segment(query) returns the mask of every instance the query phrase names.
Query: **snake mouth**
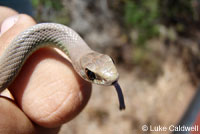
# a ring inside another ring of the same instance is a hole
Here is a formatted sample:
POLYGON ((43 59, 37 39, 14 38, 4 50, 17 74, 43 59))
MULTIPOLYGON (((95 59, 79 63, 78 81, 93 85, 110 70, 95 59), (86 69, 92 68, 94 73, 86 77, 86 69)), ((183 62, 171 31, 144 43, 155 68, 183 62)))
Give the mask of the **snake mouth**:
POLYGON ((106 79, 96 79, 92 81, 94 82, 93 83, 100 85, 106 86, 110 86, 115 85, 113 83, 115 82, 104 80, 106 79))

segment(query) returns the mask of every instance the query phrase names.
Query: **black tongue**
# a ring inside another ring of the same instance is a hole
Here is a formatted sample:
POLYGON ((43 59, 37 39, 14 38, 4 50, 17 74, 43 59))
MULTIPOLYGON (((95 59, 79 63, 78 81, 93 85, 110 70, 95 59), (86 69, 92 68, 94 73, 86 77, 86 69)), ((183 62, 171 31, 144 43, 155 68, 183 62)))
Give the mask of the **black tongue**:
POLYGON ((124 97, 120 86, 117 81, 112 84, 114 85, 117 92, 120 106, 119 107, 120 110, 125 110, 125 106, 124 97))

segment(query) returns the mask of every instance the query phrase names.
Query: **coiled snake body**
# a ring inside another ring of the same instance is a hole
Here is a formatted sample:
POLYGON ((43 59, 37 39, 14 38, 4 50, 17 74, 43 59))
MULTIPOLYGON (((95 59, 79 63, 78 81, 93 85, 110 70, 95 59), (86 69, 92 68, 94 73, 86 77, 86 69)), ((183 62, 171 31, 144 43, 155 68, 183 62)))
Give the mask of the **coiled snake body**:
POLYGON ((107 85, 114 85, 117 91, 120 103, 120 109, 125 109, 124 98, 120 87, 117 81, 119 76, 116 68, 111 58, 107 55, 101 54, 90 49, 80 36, 74 31, 68 27, 60 24, 52 23, 42 23, 31 27, 20 34, 16 37, 8 47, 0 58, 0 91, 2 91, 9 86, 15 78, 19 72, 23 65, 26 60, 33 52, 42 47, 55 47, 61 50, 68 55, 71 60, 73 66, 77 73, 85 80, 96 84, 107 85))

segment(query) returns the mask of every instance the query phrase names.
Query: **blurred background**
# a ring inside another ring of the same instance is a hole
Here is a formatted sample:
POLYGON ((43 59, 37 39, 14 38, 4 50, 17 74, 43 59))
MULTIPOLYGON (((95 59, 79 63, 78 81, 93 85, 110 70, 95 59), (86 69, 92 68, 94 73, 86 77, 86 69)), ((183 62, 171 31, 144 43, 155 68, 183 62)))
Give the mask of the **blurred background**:
MULTIPOLYGON (((61 129, 59 134, 138 134, 142 133, 142 125, 165 126, 176 125, 180 120, 197 89, 200 77, 200 52, 200 0, 120 0, 29 0, 21 0, 21 5, 17 0, 9 3, 9 0, 3 1, 3 4, 7 4, 12 7, 21 12, 27 13, 33 16, 37 22, 55 22, 64 24, 69 26, 79 33, 94 50, 111 55, 115 61, 120 74, 120 78, 119 82, 123 90, 126 104, 126 111, 118 111, 118 99, 114 87, 105 87, 93 85, 93 90, 91 98, 88 104, 81 114, 72 121, 64 125, 61 129), (19 6, 18 8, 16 2, 19 6)), ((146 133, 152 134, 157 133, 148 131, 146 133)), ((161 133, 171 133, 167 131, 161 133)))

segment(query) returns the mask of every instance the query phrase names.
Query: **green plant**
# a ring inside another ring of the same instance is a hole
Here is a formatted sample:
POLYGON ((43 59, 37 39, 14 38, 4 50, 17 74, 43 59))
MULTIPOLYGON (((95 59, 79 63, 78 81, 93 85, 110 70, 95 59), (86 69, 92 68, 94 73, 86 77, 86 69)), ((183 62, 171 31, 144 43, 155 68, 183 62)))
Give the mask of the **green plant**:
POLYGON ((38 7, 40 5, 44 5, 42 6, 53 8, 55 10, 59 10, 63 8, 63 6, 61 0, 56 0, 58 1, 52 0, 32 0, 32 3, 34 7, 38 7))
POLYGON ((159 15, 158 0, 150 0, 152 1, 146 0, 139 0, 141 1, 133 0, 128 0, 126 1, 125 2, 125 24, 129 27, 133 28, 138 31, 138 37, 136 43, 137 44, 145 44, 145 42, 149 39, 158 35, 159 33, 158 27, 157 22, 158 24, 159 15))
POLYGON ((32 0, 32 4, 35 9, 35 16, 36 20, 41 22, 45 21, 44 22, 48 21, 51 22, 55 22, 63 24, 66 24, 66 26, 69 22, 69 18, 68 13, 66 7, 65 9, 62 3, 62 0, 32 0))

